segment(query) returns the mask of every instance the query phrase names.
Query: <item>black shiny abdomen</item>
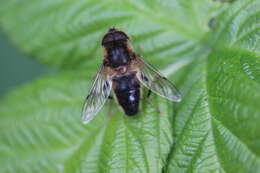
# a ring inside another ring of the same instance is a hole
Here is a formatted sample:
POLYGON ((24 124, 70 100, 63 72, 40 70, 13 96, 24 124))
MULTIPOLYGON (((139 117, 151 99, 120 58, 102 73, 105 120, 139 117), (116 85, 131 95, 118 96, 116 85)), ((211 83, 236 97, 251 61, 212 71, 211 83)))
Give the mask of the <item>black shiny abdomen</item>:
POLYGON ((140 84, 136 81, 134 80, 135 74, 131 74, 133 75, 123 76, 112 80, 115 82, 116 82, 116 87, 114 90, 119 103, 122 107, 123 108, 126 115, 131 116, 135 115, 137 114, 139 109, 140 91, 140 84))
POLYGON ((122 46, 115 46, 108 49, 108 60, 110 65, 111 66, 109 67, 116 68, 120 66, 124 66, 128 64, 130 59, 129 58, 128 51, 127 53, 126 47, 122 46))

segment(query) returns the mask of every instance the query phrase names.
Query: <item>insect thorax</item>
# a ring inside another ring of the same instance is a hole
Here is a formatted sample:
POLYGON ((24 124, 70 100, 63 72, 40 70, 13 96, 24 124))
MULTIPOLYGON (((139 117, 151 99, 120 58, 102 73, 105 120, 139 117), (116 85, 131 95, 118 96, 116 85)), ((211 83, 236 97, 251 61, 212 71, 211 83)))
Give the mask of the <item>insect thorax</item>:
POLYGON ((129 53, 127 50, 126 46, 122 45, 115 45, 117 46, 113 46, 107 49, 108 56, 107 58, 109 62, 109 66, 113 68, 116 68, 120 66, 124 66, 128 64, 129 64, 130 60, 129 53))

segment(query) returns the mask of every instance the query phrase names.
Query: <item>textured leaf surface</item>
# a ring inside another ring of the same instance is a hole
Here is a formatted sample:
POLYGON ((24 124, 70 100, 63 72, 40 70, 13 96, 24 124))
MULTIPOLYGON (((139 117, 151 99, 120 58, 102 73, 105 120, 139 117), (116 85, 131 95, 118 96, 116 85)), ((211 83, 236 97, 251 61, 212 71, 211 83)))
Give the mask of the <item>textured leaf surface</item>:
POLYGON ((197 43, 201 41, 208 30, 207 25, 208 21, 215 13, 217 8, 217 4, 205 0, 191 1, 181 1, 171 0, 161 1, 157 0, 149 1, 129 0, 125 1, 117 0, 89 0, 85 1, 55 0, 46 0, 42 1, 24 0, 21 4, 21 0, 2 0, 0 10, 0 24, 7 33, 10 34, 12 41, 22 48, 26 52, 31 54, 42 62, 61 68, 76 68, 90 66, 94 64, 102 57, 101 44, 100 40, 109 27, 115 27, 123 29, 132 37, 134 44, 139 46, 145 51, 144 55, 156 62, 160 62, 164 60, 162 65, 173 61, 170 57, 180 57, 180 55, 190 53, 190 49, 197 50, 199 46, 197 43))
POLYGON ((170 0, 166 1, 101 1, 49 1, 38 1, 26 0, 22 3, 16 0, 3 0, 0 9, 1 26, 14 42, 26 52, 31 54, 40 61, 61 69, 77 69, 52 77, 44 78, 11 93, 0 105, 0 172, 119 172, 220 172, 260 172, 260 132, 260 111, 259 107, 260 93, 260 53, 259 40, 260 3, 256 0, 237 1, 232 3, 223 3, 203 0, 193 1, 170 0), (145 59, 159 67, 175 82, 184 95, 184 100, 178 105, 173 106, 162 98, 152 96, 152 105, 143 100, 141 113, 137 117, 129 118, 122 113, 113 101, 108 101, 97 117, 88 125, 83 125, 80 121, 80 112, 87 89, 101 60, 102 52, 99 41, 110 26, 115 26, 126 30, 130 35, 136 48, 140 46, 145 59))
POLYGON ((0 107, 1 120, 0 125, 1 129, 0 131, 1 145, 0 149, 1 157, 1 172, 159 172, 165 164, 167 156, 173 143, 171 122, 172 114, 172 108, 168 107, 167 101, 162 100, 158 101, 153 98, 154 102, 153 106, 143 104, 143 110, 138 117, 130 118, 119 111, 112 101, 108 102, 106 107, 99 114, 89 125, 83 125, 80 119, 80 112, 83 101, 82 97, 85 93, 85 77, 79 74, 66 73, 65 75, 53 78, 47 78, 36 82, 11 94, 0 107))
POLYGON ((194 70, 187 72, 187 76, 193 76, 193 78, 188 77, 185 82, 188 92, 183 103, 178 110, 177 117, 174 125, 176 132, 176 145, 173 149, 168 167, 169 172, 249 172, 260 172, 260 166, 259 151, 260 143, 260 116, 259 102, 260 96, 260 88, 259 81, 260 77, 259 50, 259 11, 260 3, 256 1, 242 1, 236 3, 232 6, 224 11, 217 19, 209 39, 212 45, 212 51, 202 64, 192 67, 186 67, 194 70))

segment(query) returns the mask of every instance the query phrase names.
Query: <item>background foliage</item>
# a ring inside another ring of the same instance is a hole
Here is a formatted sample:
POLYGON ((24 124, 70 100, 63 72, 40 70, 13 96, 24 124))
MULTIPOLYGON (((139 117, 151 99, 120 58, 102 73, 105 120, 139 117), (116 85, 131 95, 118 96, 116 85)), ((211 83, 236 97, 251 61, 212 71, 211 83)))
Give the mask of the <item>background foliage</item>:
POLYGON ((0 103, 0 172, 150 172, 260 172, 260 111, 259 107, 260 93, 260 37, 260 2, 256 0, 221 1, 195 0, 128 0, 124 1, 114 0, 87 0, 83 1, 55 0, 36 1, 30 0, 2 0, 0 8, 0 25, 15 45, 41 62, 58 69, 58 74, 53 77, 46 77, 23 86, 12 92, 0 103), (101 62, 102 52, 100 41, 107 29, 113 26, 124 30, 129 34, 136 49, 140 46, 144 59, 159 68, 174 81, 185 97, 180 104, 172 104, 161 98, 152 96, 152 106, 143 100, 141 113, 137 117, 131 118, 126 117, 113 102, 109 101, 95 119, 89 125, 83 125, 80 121, 80 112, 87 90, 90 86, 92 78, 101 62))

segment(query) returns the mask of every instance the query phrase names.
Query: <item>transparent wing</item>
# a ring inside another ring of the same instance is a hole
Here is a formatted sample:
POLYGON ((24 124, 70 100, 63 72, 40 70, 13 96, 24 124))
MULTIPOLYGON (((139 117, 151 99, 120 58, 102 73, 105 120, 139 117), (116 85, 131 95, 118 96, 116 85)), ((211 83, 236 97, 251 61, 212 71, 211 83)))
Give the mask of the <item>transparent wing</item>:
POLYGON ((156 69, 149 64, 143 61, 141 58, 137 57, 136 57, 139 64, 141 68, 137 75, 138 79, 140 80, 142 84, 153 92, 171 101, 178 102, 180 102, 182 98, 180 93, 177 89, 174 84, 170 82, 167 78, 163 77, 156 69))
POLYGON ((102 108, 110 93, 112 84, 112 81, 107 79, 105 74, 104 73, 104 67, 103 64, 99 72, 96 76, 92 87, 89 94, 86 98, 83 108, 82 113, 82 121, 85 123, 89 123, 100 110, 102 108))

